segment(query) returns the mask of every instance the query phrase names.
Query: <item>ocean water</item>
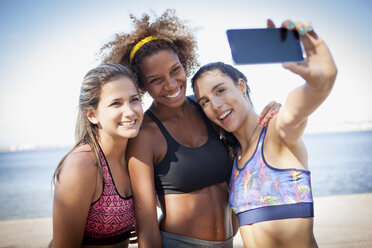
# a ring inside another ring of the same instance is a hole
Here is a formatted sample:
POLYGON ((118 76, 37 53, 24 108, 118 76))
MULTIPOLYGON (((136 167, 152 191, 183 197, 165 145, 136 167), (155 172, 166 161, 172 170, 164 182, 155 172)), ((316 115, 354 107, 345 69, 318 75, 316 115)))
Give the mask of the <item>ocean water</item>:
MULTIPOLYGON (((311 172, 313 192, 314 196, 322 196, 372 192, 372 131, 363 131, 361 132, 329 133, 315 134, 305 134, 304 139, 309 155, 309 165, 311 172)), ((59 161, 69 149, 51 149, 30 151, 12 152, 0 153, 0 220, 21 219, 26 218, 49 217, 52 215, 52 187, 51 182, 54 170, 59 161)))

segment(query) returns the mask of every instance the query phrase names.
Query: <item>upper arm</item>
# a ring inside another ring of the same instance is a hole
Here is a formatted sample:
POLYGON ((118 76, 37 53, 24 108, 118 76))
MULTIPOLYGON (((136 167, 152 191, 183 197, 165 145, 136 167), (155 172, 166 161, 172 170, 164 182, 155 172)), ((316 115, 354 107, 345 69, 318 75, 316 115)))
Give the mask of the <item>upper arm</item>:
POLYGON ((138 242, 141 247, 154 247, 161 246, 160 231, 159 232, 157 213, 157 204, 154 179, 153 158, 153 150, 151 138, 151 130, 146 130, 146 128, 142 128, 140 134, 135 138, 130 140, 128 144, 127 153, 128 166, 133 193, 138 236, 138 242))
POLYGON ((79 152, 77 153, 73 153, 67 156, 64 162, 59 178, 56 182, 53 205, 53 247, 81 247, 86 221, 91 203, 96 189, 97 173, 97 168, 94 156, 92 157, 91 152, 79 152))
POLYGON ((299 142, 307 124, 308 116, 314 112, 326 98, 329 92, 325 92, 319 91, 313 88, 306 84, 296 88, 290 92, 287 98, 285 103, 280 110, 278 114, 275 126, 278 134, 284 143, 291 144, 296 144, 299 142))

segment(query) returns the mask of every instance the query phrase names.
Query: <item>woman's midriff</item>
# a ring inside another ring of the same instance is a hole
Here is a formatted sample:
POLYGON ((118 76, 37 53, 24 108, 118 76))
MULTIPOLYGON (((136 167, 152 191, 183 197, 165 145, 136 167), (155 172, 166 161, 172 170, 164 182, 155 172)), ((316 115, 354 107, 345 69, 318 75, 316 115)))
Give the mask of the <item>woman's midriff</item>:
POLYGON ((314 238, 313 231, 313 218, 295 218, 291 219, 287 219, 260 222, 250 225, 240 226, 240 233, 244 243, 244 247, 256 247, 289 248, 296 247, 311 248, 318 247, 314 238))
POLYGON ((228 188, 227 183, 218 184, 206 187, 200 190, 184 194, 168 194, 159 197, 161 208, 163 212, 160 222, 160 229, 163 231, 175 234, 204 240, 215 241, 224 241, 231 237, 233 234, 231 219, 231 210, 228 203, 228 188))

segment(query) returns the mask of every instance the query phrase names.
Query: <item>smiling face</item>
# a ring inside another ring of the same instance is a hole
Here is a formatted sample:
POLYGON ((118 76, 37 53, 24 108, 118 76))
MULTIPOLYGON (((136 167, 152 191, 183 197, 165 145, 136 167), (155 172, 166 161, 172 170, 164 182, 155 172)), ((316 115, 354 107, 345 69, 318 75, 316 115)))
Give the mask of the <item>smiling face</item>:
POLYGON ((143 113, 141 101, 137 90, 133 82, 129 77, 121 76, 106 83, 102 86, 97 109, 92 111, 87 111, 87 116, 91 122, 98 125, 98 131, 100 136, 107 135, 114 137, 125 138, 134 138, 138 133, 143 117, 143 113))
POLYGON ((235 83, 231 78, 217 69, 209 71, 202 74, 195 82, 194 91, 200 105, 209 119, 224 129, 229 132, 235 132, 242 126, 248 114, 249 106, 247 98, 245 95, 245 82, 239 79, 239 83, 235 83))
POLYGON ((171 107, 177 107, 182 105, 185 101, 187 81, 185 71, 176 53, 169 50, 161 50, 159 52, 149 56, 142 61, 140 65, 140 71, 141 79, 144 83, 144 88, 151 96, 157 104, 159 104, 171 107))

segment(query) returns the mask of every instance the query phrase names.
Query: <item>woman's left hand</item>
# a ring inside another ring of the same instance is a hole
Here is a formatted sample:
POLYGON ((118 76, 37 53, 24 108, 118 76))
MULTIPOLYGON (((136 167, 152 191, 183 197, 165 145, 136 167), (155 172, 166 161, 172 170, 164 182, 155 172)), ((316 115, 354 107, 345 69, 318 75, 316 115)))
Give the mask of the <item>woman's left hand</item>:
POLYGON ((265 106, 258 118, 257 123, 263 126, 267 125, 267 124, 271 118, 279 112, 281 105, 281 104, 274 101, 272 101, 267 105, 265 106))
MULTIPOLYGON (((303 44, 306 55, 306 59, 302 62, 291 62, 283 63, 283 67, 299 75, 306 80, 307 84, 317 89, 323 89, 323 87, 332 87, 337 75, 337 68, 330 52, 326 44, 316 33, 311 23, 292 22, 290 19, 283 22, 282 27, 291 30, 297 30, 300 38, 303 44)), ((272 21, 268 20, 268 27, 275 27, 272 21)))

